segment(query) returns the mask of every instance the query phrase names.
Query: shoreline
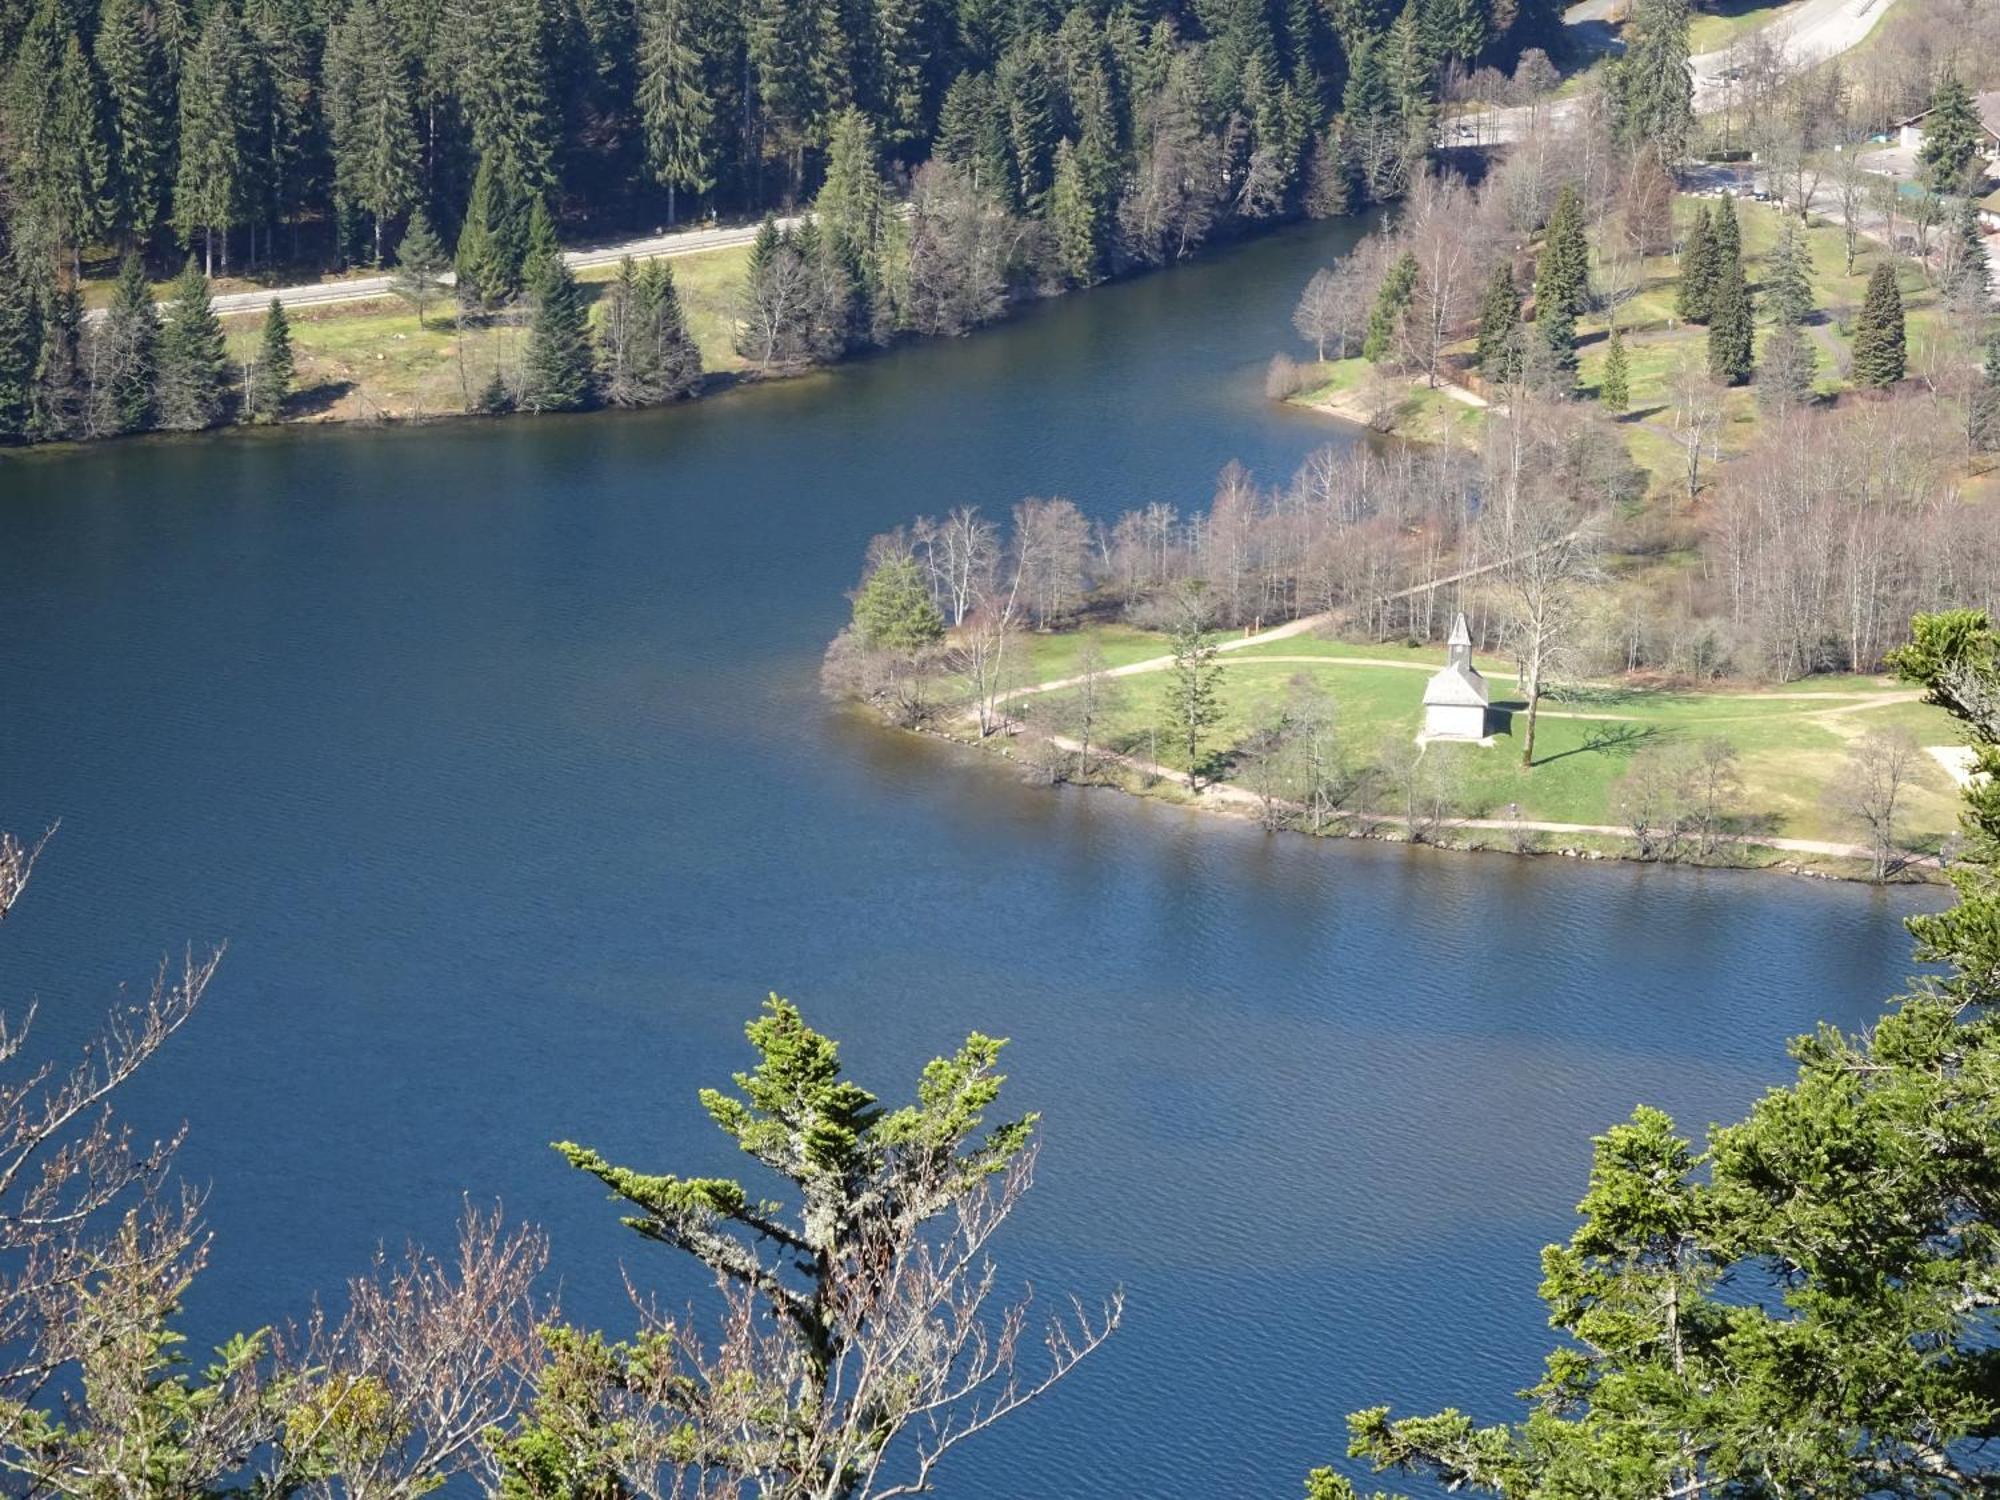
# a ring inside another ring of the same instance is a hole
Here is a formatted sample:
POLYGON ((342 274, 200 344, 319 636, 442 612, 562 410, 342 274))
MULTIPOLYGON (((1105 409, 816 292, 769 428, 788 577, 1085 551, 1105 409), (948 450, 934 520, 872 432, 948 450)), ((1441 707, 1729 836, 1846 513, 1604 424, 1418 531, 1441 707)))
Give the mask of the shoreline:
MULTIPOLYGON (((1884 881, 1874 881, 1866 870, 1870 855, 1859 846, 1846 846, 1843 852, 1815 841, 1742 834, 1721 835, 1719 840, 1746 857, 1647 859, 1630 852, 1631 834, 1609 826, 1471 817, 1445 819, 1419 832, 1404 814, 1342 808, 1319 832, 1292 822, 1262 828, 1268 835, 1417 846, 1453 853, 1488 854, 1785 875, 1805 879, 1880 886, 1939 886, 1947 882, 1941 857, 1911 850, 1907 861, 1884 881), (1571 842, 1549 844, 1545 835, 1575 835, 1571 842), (1807 857, 1828 861, 1823 864, 1805 864, 1807 857)), ((1183 773, 1113 751, 1093 751, 1097 768, 1115 767, 1118 775, 1021 779, 1050 791, 1062 786, 1109 792, 1240 822, 1261 822, 1262 799, 1235 784, 1214 780, 1191 792, 1183 773)), ((1017 720, 985 737, 936 726, 879 726, 1020 764, 1014 743, 1032 744, 1038 735, 1017 720)), ((1038 738, 1070 750, 1081 748, 1052 734, 1038 738)), ((1287 810, 1298 811, 1297 804, 1281 803, 1287 810)))

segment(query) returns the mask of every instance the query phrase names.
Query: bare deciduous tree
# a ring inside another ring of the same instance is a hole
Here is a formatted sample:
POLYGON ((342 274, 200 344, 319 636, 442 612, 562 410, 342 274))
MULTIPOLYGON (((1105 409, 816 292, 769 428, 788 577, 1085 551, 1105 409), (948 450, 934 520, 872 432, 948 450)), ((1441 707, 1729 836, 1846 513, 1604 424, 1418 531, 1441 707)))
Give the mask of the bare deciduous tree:
POLYGON ((1879 883, 1901 868, 1906 856, 1900 845, 1899 824, 1906 796, 1923 754, 1914 737, 1906 729, 1872 729, 1855 742, 1826 794, 1830 811, 1862 832, 1870 851, 1873 878, 1879 883))

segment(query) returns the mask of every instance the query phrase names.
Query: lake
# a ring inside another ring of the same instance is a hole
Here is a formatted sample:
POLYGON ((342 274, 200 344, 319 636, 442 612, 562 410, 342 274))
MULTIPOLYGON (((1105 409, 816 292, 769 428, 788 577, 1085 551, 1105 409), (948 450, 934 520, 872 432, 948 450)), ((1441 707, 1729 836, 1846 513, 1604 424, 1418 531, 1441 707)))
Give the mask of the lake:
POLYGON ((1862 1024, 1906 974, 1909 895, 1781 878, 1313 842, 1100 792, 1025 788, 999 760, 886 731, 822 702, 815 673, 869 536, 921 512, 1062 493, 1096 516, 1157 499, 1198 505, 1231 458, 1276 481, 1340 428, 1262 400, 1261 376, 1309 270, 1351 242, 1350 227, 1298 228, 1181 269, 1034 308, 1003 328, 672 411, 388 430, 297 430, 131 443, 0 461, 0 827, 64 827, 0 942, 0 1001, 41 1000, 40 1043, 71 1045, 169 948, 227 938, 231 950, 202 1015, 132 1090, 127 1113, 149 1131, 190 1122, 183 1170, 210 1188, 215 1260, 188 1313, 200 1338, 298 1315, 387 1243, 447 1244, 464 1194, 547 1225, 568 1310, 621 1328, 620 1265, 676 1302, 703 1291, 545 1147, 567 1136, 650 1170, 736 1171, 693 1094, 746 1062, 740 1027, 771 989, 796 998, 869 1084, 899 1097, 922 1062, 976 1027, 1012 1037, 1010 1095, 1046 1116, 1037 1186, 998 1247, 1006 1274, 1058 1295, 1127 1289, 1127 1327, 1047 1403, 961 1453, 940 1491, 959 1500, 1295 1496, 1305 1468, 1343 1451, 1345 1411, 1378 1400, 1506 1415, 1546 1344, 1535 1251, 1569 1232, 1593 1134, 1648 1100, 1699 1130, 1787 1076, 1784 1040, 1821 1019, 1862 1024))

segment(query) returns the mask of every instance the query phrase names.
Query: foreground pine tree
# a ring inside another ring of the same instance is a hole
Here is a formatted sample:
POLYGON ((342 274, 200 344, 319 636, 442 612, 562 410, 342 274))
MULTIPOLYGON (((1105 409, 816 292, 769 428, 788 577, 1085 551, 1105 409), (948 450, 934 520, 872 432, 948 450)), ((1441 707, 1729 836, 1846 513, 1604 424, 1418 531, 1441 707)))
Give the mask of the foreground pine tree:
POLYGON ((1771 256, 1764 288, 1764 300, 1778 324, 1803 324, 1812 313, 1813 304, 1810 274, 1810 250, 1794 219, 1786 217, 1778 243, 1771 256))
POLYGON ((208 279, 192 257, 173 287, 158 341, 157 405, 159 425, 170 430, 197 430, 214 425, 223 415, 228 387, 227 360, 223 331, 212 307, 208 279))
POLYGON ((1745 282, 1740 257, 1731 256, 1723 261, 1717 278, 1707 335, 1708 363, 1711 377, 1724 385, 1740 385, 1749 379, 1753 365, 1754 311, 1750 293, 1745 282))
POLYGON ((593 372, 587 310, 575 277, 559 258, 544 259, 541 276, 534 289, 534 310, 523 366, 519 404, 524 410, 538 412, 578 410, 590 404, 593 394, 593 372))
POLYGON ((257 356, 246 385, 245 402, 246 415, 252 422, 267 423, 279 421, 291 393, 295 374, 295 365, 288 320, 281 302, 275 296, 269 305, 257 356))
POLYGON ((1414 254, 1406 251, 1391 267, 1382 282, 1370 315, 1361 351, 1363 357, 1372 363, 1382 363, 1394 355, 1404 315, 1412 300, 1419 268, 1414 254))
POLYGON ((412 211, 397 252, 397 268, 393 283, 396 294, 415 309, 420 330, 423 326, 426 307, 443 295, 443 274, 451 262, 420 205, 412 211))
POLYGON ((4 219, 0 217, 0 442, 17 442, 27 439, 32 409, 32 389, 40 345, 40 333, 37 306, 4 219))
POLYGON ((1716 251, 1710 214, 1706 204, 1698 204, 1695 216, 1682 250, 1676 312, 1683 321, 1705 324, 1709 315, 1717 272, 1716 251))
POLYGON ((1976 203, 1969 195, 1959 200, 1945 252, 1945 275, 1940 286, 1945 298, 1953 307, 1975 318, 1982 317, 1991 303, 1991 272, 1976 203))
POLYGON ((1905 326, 1904 309, 1893 265, 1887 260, 1880 261, 1872 271, 1857 325, 1853 350, 1853 375, 1857 385, 1881 390, 1899 382, 1906 372, 1905 326))
POLYGON ((1521 300, 1509 260, 1503 259, 1493 272, 1483 295, 1477 343, 1477 356, 1482 374, 1490 383, 1505 384, 1519 374, 1521 353, 1521 300))
POLYGON ((93 373, 92 424, 94 431, 109 435, 142 431, 153 425, 160 325, 152 288, 138 255, 128 253, 122 264, 109 309, 91 334, 91 365, 93 373))
POLYGON ((1619 327, 1614 323, 1610 332, 1605 365, 1600 385, 1599 399, 1605 409, 1614 414, 1621 414, 1627 410, 1630 400, 1628 362, 1619 327))
POLYGON ((670 267, 664 260, 650 261, 641 269, 627 256, 605 297, 605 316, 597 338, 604 399, 612 405, 630 407, 658 404, 692 394, 701 382, 700 355, 687 329, 670 267))

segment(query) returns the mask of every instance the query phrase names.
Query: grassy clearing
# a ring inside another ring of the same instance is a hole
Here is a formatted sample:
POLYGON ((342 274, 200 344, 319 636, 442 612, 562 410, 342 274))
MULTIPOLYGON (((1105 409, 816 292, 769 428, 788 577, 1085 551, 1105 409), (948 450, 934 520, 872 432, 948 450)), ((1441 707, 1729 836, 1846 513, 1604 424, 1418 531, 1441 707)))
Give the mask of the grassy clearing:
MULTIPOLYGON (((1521 700, 1510 675, 1496 667, 1489 679, 1495 706, 1515 709, 1490 746, 1435 744, 1426 753, 1448 758, 1459 784, 1458 811, 1465 816, 1499 816, 1512 803, 1526 820, 1590 824, 1619 824, 1617 784, 1643 750, 1721 737, 1737 750, 1745 786, 1742 811, 1762 831, 1781 837, 1850 842, 1861 837, 1824 802, 1850 743, 1872 728, 1906 727, 1925 745, 1953 745, 1958 739, 1946 714, 1908 698, 1884 698, 1898 686, 1880 677, 1828 677, 1772 689, 1669 690, 1617 685, 1577 687, 1546 699, 1537 732, 1537 763, 1531 771, 1520 767, 1521 700)), ((1232 650, 1223 656, 1223 720, 1211 737, 1211 770, 1226 782, 1238 778, 1237 753, 1256 725, 1271 721, 1297 677, 1313 682, 1332 697, 1346 755, 1352 765, 1380 762, 1385 746, 1413 741, 1421 723, 1425 672, 1438 664, 1437 649, 1296 638, 1232 650)), ((1115 680, 1113 707, 1098 737, 1110 748, 1178 766, 1165 725, 1166 674, 1153 671, 1115 680)), ((1949 777, 1927 756, 1918 767, 1903 832, 1914 847, 1934 849, 1955 825, 1959 796, 1949 777)), ((1101 633, 1100 648, 1112 663, 1162 654, 1164 638, 1122 628, 1101 633)), ((1037 640, 1035 664, 1073 665, 1084 632, 1037 640)), ((1061 694, 1016 704, 1028 719, 1061 717, 1061 694)))
MULTIPOLYGON (((412 418, 464 412, 499 367, 516 364, 526 336, 526 323, 501 320, 456 330, 450 300, 427 310, 423 327, 409 308, 397 300, 290 309, 298 371, 294 413, 302 419, 412 418)), ((748 256, 748 247, 731 247, 673 259, 671 264, 689 323, 708 371, 731 372, 745 367, 733 348, 730 302, 748 256)), ((231 356, 244 361, 256 353, 263 313, 234 315, 224 320, 231 356)), ((586 269, 579 278, 593 304, 600 299, 616 267, 586 269)))

